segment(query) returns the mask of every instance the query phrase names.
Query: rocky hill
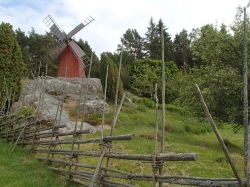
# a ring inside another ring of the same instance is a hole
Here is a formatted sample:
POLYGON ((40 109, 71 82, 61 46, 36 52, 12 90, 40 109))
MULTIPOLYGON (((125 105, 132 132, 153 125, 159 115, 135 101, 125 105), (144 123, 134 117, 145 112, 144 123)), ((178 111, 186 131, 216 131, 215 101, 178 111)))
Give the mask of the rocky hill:
MULTIPOLYGON (((60 130, 65 132, 72 131, 76 122, 70 120, 69 115, 66 109, 67 105, 69 105, 77 107, 77 112, 81 114, 84 112, 85 114, 89 114, 97 112, 102 112, 105 104, 105 112, 107 113, 110 111, 109 106, 103 99, 103 90, 99 79, 95 78, 86 79, 78 78, 63 78, 41 77, 40 79, 27 81, 24 85, 22 95, 18 103, 16 103, 16 107, 21 108, 28 107, 32 107, 36 112, 38 118, 43 120, 48 123, 55 121, 57 125, 65 125, 66 127, 60 130)), ((95 128, 90 124, 84 123, 84 129, 88 129, 91 128, 95 132, 95 128)), ((79 126, 81 122, 78 122, 78 126, 79 126)))

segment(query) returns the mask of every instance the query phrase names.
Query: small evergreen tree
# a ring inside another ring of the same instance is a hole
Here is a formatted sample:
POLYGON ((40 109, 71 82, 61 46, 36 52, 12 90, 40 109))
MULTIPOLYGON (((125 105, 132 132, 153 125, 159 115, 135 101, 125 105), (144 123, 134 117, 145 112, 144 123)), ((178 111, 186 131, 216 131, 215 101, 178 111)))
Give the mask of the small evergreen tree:
MULTIPOLYGON (((110 59, 106 53, 102 53, 101 56, 100 73, 100 75, 101 83, 104 91, 105 85, 105 81, 106 75, 107 65, 109 66, 108 73, 108 78, 107 91, 106 95, 108 99, 114 100, 115 98, 116 87, 118 72, 117 65, 110 59)), ((119 89, 118 96, 120 97, 122 96, 124 91, 123 86, 121 79, 120 80, 119 85, 119 89)))
POLYGON ((6 96, 12 97, 8 99, 12 101, 18 99, 21 92, 21 79, 23 78, 24 74, 26 68, 22 58, 22 54, 21 49, 17 41, 16 35, 12 29, 12 26, 8 23, 6 23, 2 22, 0 26, 0 81, 0 101, 1 107, 3 103, 4 104, 6 96))

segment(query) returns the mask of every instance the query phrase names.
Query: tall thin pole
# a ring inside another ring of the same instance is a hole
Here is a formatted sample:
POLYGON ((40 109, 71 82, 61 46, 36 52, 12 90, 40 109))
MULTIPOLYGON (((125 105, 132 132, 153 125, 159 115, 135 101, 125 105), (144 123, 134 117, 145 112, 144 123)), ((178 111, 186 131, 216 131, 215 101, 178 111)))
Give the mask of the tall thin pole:
MULTIPOLYGON (((165 70, 164 53, 164 33, 163 26, 162 24, 161 31, 161 35, 162 51, 162 127, 161 144, 161 153, 164 153, 164 141, 165 137, 164 139, 165 125, 165 70)), ((159 169, 159 174, 162 175, 163 175, 163 163, 162 163, 159 169)), ((162 187, 163 185, 163 183, 159 183, 159 187, 162 187)))
POLYGON ((155 129, 154 144, 154 148, 153 163, 153 176, 152 187, 155 187, 156 185, 156 177, 155 179, 157 169, 159 168, 156 167, 156 163, 157 149, 157 140, 158 136, 157 138, 158 132, 158 105, 157 90, 157 84, 155 84, 155 93, 156 109, 156 125, 155 129))
POLYGON ((114 135, 113 134, 115 123, 115 117, 117 113, 117 105, 119 90, 120 75, 121 69, 122 60, 123 50, 123 39, 122 42, 122 49, 120 55, 120 59, 118 73, 116 85, 115 100, 114 109, 114 113, 113 117, 111 130, 110 132, 110 136, 114 135))
POLYGON ((249 186, 249 176, 248 172, 249 168, 249 155, 248 151, 249 147, 248 140, 248 75, 247 56, 247 36, 248 38, 247 29, 247 22, 246 13, 246 9, 244 6, 244 32, 243 51, 243 56, 244 54, 243 61, 243 83, 244 101, 243 105, 244 111, 244 151, 244 172, 245 176, 247 179, 247 186, 249 186))

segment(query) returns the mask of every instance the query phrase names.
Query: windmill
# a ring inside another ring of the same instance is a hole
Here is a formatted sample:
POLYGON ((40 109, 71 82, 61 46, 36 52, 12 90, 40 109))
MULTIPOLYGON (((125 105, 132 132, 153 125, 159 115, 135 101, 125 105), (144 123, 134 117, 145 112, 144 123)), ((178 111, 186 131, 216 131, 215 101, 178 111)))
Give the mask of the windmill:
POLYGON ((76 77, 86 77, 85 72, 85 67, 88 63, 89 59, 83 50, 83 48, 76 42, 72 39, 74 35, 93 21, 95 20, 90 16, 77 26, 70 32, 67 35, 62 32, 59 27, 55 21, 51 16, 52 15, 48 15, 43 21, 57 39, 59 43, 56 47, 49 51, 45 56, 46 57, 48 56, 54 60, 56 58, 60 55, 60 61, 57 74, 57 77, 65 77, 69 78, 76 77))

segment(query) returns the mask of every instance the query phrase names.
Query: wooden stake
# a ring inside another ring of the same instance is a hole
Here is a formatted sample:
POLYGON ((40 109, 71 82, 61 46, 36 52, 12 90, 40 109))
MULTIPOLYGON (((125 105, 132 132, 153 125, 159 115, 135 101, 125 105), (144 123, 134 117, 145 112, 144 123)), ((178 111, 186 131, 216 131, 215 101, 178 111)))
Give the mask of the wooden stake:
MULTIPOLYGON (((162 52, 162 127, 161 144, 161 153, 164 153, 164 144, 165 136, 164 138, 165 130, 165 70, 164 53, 164 34, 163 25, 162 23, 161 30, 161 36, 162 52)), ((162 175, 163 175, 163 164, 162 164, 159 169, 159 174, 162 175)), ((159 185, 159 187, 163 187, 163 183, 160 182, 159 185)))
POLYGON ((158 136, 157 138, 158 130, 158 105, 157 90, 157 84, 155 84, 155 92, 156 108, 156 125, 155 129, 154 144, 154 152, 153 159, 152 168, 153 172, 152 170, 153 176, 152 187, 155 187, 156 183, 156 178, 155 178, 157 171, 158 168, 156 164, 157 147, 157 140, 158 136))
POLYGON ((247 179, 247 186, 249 187, 250 185, 249 168, 250 163, 249 142, 249 134, 248 130, 249 126, 248 117, 248 65, 247 58, 248 54, 247 51, 248 45, 247 41, 248 35, 247 18, 246 13, 246 9, 244 6, 244 32, 243 51, 244 58, 243 63, 243 93, 244 101, 243 106, 244 110, 243 115, 244 113, 244 120, 243 124, 244 128, 244 172, 245 176, 247 179))
POLYGON ((197 90, 200 100, 202 104, 202 106, 209 121, 212 127, 219 142, 222 149, 223 150, 226 157, 229 162, 234 174, 238 181, 241 187, 244 187, 244 185, 238 173, 233 161, 227 148, 219 132, 215 123, 212 118, 211 114, 210 114, 207 106, 205 102, 201 92, 197 84, 195 84, 195 86, 197 90))

